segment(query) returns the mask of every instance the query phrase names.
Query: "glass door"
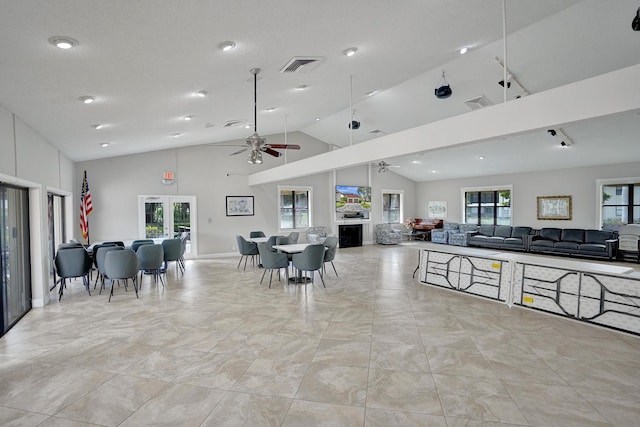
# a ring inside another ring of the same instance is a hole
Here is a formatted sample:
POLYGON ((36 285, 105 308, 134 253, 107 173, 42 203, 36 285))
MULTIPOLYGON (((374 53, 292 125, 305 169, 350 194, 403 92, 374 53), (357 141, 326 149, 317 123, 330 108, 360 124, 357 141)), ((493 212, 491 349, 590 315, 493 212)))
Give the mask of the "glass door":
POLYGON ((47 197, 48 201, 48 245, 49 267, 49 275, 50 289, 55 285, 54 261, 56 250, 60 244, 64 243, 64 209, 63 196, 53 194, 49 193, 47 197))
POLYGON ((196 220, 195 216, 196 208, 196 196, 139 196, 139 238, 152 239, 161 239, 185 237, 187 240, 187 245, 185 253, 185 257, 195 257, 196 220))
POLYGON ((9 186, 0 185, 0 335, 2 335, 10 328, 26 313, 31 309, 31 288, 28 207, 28 190, 9 186))

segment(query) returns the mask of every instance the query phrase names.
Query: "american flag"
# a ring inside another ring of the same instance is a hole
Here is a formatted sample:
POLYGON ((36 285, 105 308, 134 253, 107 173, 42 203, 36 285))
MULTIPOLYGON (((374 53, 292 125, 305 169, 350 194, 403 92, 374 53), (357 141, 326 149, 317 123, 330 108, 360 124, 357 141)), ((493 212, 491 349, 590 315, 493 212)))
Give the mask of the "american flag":
POLYGON ((82 233, 83 238, 88 240, 89 233, 88 220, 88 215, 91 214, 93 209, 91 196, 87 179, 87 174, 84 170, 84 176, 82 186, 81 196, 80 211, 80 226, 82 233))

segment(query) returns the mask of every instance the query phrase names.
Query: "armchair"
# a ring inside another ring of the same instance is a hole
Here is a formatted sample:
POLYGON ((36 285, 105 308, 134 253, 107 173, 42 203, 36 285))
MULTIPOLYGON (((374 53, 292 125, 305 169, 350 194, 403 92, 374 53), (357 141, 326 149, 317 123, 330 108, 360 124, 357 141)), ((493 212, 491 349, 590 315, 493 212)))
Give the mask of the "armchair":
POLYGON ((435 229, 431 231, 431 242, 436 243, 449 244, 449 237, 451 233, 455 233, 459 232, 459 223, 444 223, 443 228, 441 229, 435 229))
POLYGON ((468 246, 468 240, 470 236, 477 232, 478 226, 474 224, 459 224, 458 231, 453 231, 448 235, 450 245, 463 246, 468 246))
POLYGON ((394 229, 391 224, 385 224, 376 224, 375 231, 376 243, 381 244, 387 245, 392 244, 399 244, 402 240, 402 233, 398 230, 394 229))
POLYGON ((310 227, 306 229, 308 243, 312 244, 316 244, 323 243, 325 238, 327 237, 326 232, 326 227, 322 226, 317 226, 313 227, 310 227))

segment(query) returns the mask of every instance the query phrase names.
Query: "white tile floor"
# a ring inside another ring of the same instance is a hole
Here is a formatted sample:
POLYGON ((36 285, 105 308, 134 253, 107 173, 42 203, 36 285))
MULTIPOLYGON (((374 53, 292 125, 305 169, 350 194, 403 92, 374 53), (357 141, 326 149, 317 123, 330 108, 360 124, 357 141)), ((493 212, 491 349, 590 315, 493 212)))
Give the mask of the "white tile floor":
POLYGON ((170 269, 166 290, 145 277, 140 298, 118 287, 110 305, 107 294, 88 296, 79 280, 70 284, 60 304, 55 300, 44 309, 34 309, 0 340, 0 425, 5 426, 443 426, 637 426, 640 415, 640 338, 453 292, 419 284, 412 276, 417 260, 416 246, 374 246, 339 250, 335 263, 340 279, 329 270, 325 289, 321 284, 296 286, 275 281, 272 290, 258 284, 262 272, 259 268, 236 269, 238 258, 190 261, 185 275, 176 279, 175 269, 170 269))

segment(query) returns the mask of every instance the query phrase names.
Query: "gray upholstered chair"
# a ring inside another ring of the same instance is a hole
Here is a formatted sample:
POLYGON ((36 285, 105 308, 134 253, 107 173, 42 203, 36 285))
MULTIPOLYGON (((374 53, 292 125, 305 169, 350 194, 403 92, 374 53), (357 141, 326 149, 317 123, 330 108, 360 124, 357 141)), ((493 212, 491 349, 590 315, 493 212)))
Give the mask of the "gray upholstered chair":
POLYGON ((249 235, 250 238, 253 238, 266 237, 265 233, 262 231, 251 231, 249 235))
POLYGON ((90 296, 89 281, 88 275, 92 267, 92 261, 90 255, 82 246, 74 247, 60 248, 57 252, 54 260, 55 272, 56 276, 60 278, 59 289, 59 301, 64 293, 63 289, 66 285, 66 279, 82 277, 85 288, 90 296))
POLYGON ((448 244, 450 235, 459 231, 459 223, 444 223, 442 229, 435 229, 431 230, 431 242, 436 243, 448 244))
POLYGON ((111 280, 111 289, 109 299, 110 302, 114 289, 114 281, 124 280, 125 284, 125 292, 127 289, 128 278, 132 280, 137 298, 138 298, 137 277, 139 269, 139 261, 135 252, 130 249, 124 249, 120 250, 112 250, 106 253, 104 264, 105 275, 111 280))
POLYGON ((140 278, 140 289, 142 284, 143 274, 146 273, 153 275, 154 280, 157 284, 157 280, 159 276, 163 287, 165 286, 163 274, 165 270, 163 269, 164 257, 164 251, 161 244, 153 244, 149 245, 141 245, 136 253, 139 260, 140 278))
POLYGON ((154 244, 154 241, 151 239, 140 239, 138 240, 134 240, 131 244, 130 248, 135 252, 137 251, 140 246, 145 245, 154 244))
POLYGON ((313 284, 314 272, 318 271, 319 274, 324 287, 326 287, 323 279, 322 270, 324 263, 324 256, 325 248, 324 244, 311 244, 304 249, 303 252, 292 255, 292 263, 295 268, 301 272, 305 272, 305 279, 306 277, 306 272, 311 272, 311 281, 313 284))
POLYGON ((402 239, 402 235, 401 231, 393 228, 391 224, 386 223, 384 224, 376 224, 375 229, 375 233, 376 243, 381 244, 387 245, 392 244, 397 244, 401 243, 402 239))
POLYGON ((236 235, 237 244, 241 257, 237 267, 238 269, 244 257, 245 261, 244 268, 245 271, 248 258, 252 256, 252 262, 256 263, 255 262, 255 256, 259 254, 257 244, 252 242, 248 242, 244 237, 240 235, 236 235))
POLYGON ((277 240, 279 236, 270 236, 267 241, 266 243, 267 249, 273 252, 277 252, 272 248, 274 247, 272 246, 277 244, 277 240))
POLYGON ((326 263, 330 262, 332 266, 337 278, 338 276, 337 271, 333 262, 337 251, 338 242, 338 238, 334 236, 329 236, 324 240, 324 245, 326 249, 324 255, 323 265, 323 269, 326 275, 326 263))
POLYGON ((101 283, 100 294, 104 286, 105 277, 107 278, 105 269, 104 268, 104 261, 107 253, 111 251, 119 251, 124 249, 123 247, 114 245, 104 246, 100 247, 97 251, 94 249, 95 262, 96 264, 98 275, 97 273, 96 281, 94 284, 94 290, 99 279, 101 283))
POLYGON ((290 235, 286 236, 288 237, 290 244, 297 244, 298 242, 299 236, 299 232, 294 231, 288 234, 290 235))
POLYGON ((271 287, 273 272, 274 268, 278 270, 278 277, 280 277, 280 269, 284 268, 287 280, 289 277, 288 272, 289 260, 286 253, 274 252, 270 250, 266 243, 258 243, 258 250, 261 258, 261 262, 264 270, 260 283, 261 285, 268 269, 270 272, 269 288, 271 287))
POLYGON ((184 270, 182 265, 180 259, 182 255, 182 241, 179 239, 167 239, 162 242, 162 247, 164 254, 164 268, 166 272, 168 268, 168 263, 172 261, 176 263, 176 278, 179 270, 181 274, 184 274, 184 270))
POLYGON ((461 246, 468 246, 468 240, 471 234, 478 231, 478 226, 474 224, 459 224, 458 232, 451 232, 448 237, 448 242, 450 245, 461 246))

